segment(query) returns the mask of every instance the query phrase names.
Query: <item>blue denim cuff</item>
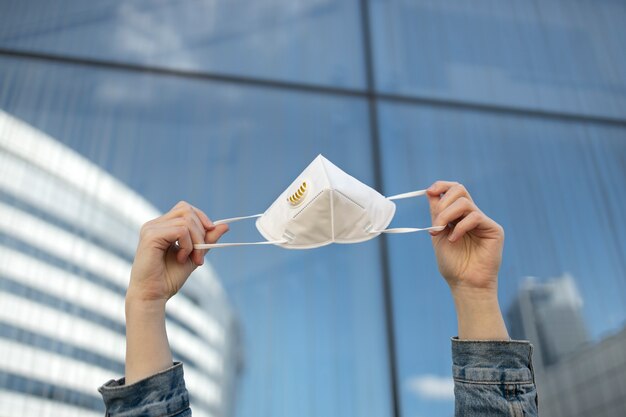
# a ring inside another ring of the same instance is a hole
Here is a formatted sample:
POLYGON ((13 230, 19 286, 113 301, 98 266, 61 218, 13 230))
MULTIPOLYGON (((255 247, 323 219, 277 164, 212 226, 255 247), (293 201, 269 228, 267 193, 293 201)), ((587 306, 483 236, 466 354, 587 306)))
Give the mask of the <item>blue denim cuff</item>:
POLYGON ((489 384, 498 383, 515 383, 519 384, 534 383, 534 374, 532 366, 532 345, 526 341, 483 341, 461 340, 453 337, 452 342, 453 376, 455 380, 468 382, 489 384))
POLYGON ((144 417, 161 416, 173 416, 189 409, 189 399, 185 384, 182 363, 175 363, 172 367, 130 385, 125 385, 125 378, 109 381, 98 389, 102 396, 106 407, 106 416, 115 417, 128 417, 140 415, 144 417))

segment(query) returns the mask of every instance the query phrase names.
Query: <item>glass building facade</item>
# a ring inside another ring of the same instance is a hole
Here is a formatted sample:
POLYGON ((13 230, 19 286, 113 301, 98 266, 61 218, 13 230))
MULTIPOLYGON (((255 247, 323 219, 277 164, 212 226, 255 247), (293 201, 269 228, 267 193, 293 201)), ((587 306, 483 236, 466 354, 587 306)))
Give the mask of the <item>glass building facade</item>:
POLYGON ((598 341, 591 341, 582 315, 583 299, 572 277, 568 273, 562 276, 541 281, 533 277, 527 277, 523 282, 515 301, 511 304, 507 313, 507 323, 511 338, 530 340, 533 345, 534 366, 536 382, 541 389, 541 414, 551 416, 600 416, 614 417, 623 416, 626 406, 626 326, 614 334, 608 334, 598 341))
MULTIPOLYGON (((622 213, 626 198, 626 5, 622 1, 565 0, 493 2, 397 0, 229 1, 43 1, 0 1, 0 109, 52 137, 98 166, 163 212, 184 198, 217 219, 262 212, 318 153, 352 175, 387 195, 426 187, 438 178, 463 182, 481 209, 504 226, 507 235, 500 278, 500 300, 506 312, 520 299, 527 275, 536 277, 539 286, 550 277, 569 276, 581 297, 575 320, 583 322, 589 343, 600 343, 626 326, 626 220, 622 213)), ((272 246, 217 249, 208 256, 240 318, 245 365, 237 392, 235 416, 450 416, 453 410, 449 337, 457 333, 454 307, 445 283, 439 276, 428 235, 386 236, 361 244, 332 246, 306 251, 289 251, 272 246)), ((392 226, 422 226, 430 222, 426 201, 401 201, 392 226)), ((256 241, 259 237, 252 224, 234 224, 224 241, 256 241)), ((539 399, 559 391, 539 385, 539 399)), ((68 215, 90 207, 66 208, 68 215)))
MULTIPOLYGON (((80 155, 16 118, 0 110, 0 415, 41 416, 80 416, 103 415, 103 402, 94 388, 124 372, 124 297, 140 226, 147 219, 157 217, 160 213, 141 197, 80 155)), ((214 272, 210 267, 203 267, 194 272, 190 285, 168 305, 167 322, 174 357, 186 363, 185 372, 195 415, 208 416, 230 415, 235 377, 239 366, 237 324, 214 272)))

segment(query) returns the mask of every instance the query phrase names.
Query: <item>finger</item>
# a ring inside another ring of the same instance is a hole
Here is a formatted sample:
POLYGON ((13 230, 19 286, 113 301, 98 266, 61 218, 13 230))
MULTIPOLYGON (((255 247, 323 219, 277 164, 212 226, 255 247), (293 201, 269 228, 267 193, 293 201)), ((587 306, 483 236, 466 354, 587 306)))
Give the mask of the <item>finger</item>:
MULTIPOLYGON (((205 224, 209 225, 212 229, 214 227, 206 215, 202 214, 205 219, 204 223, 198 214, 198 210, 185 201, 181 201, 174 206, 168 213, 148 223, 150 227, 182 226, 187 229, 193 243, 204 243, 205 229, 205 224)), ((189 257, 194 264, 198 266, 204 264, 204 251, 194 249, 192 244, 192 253, 185 253, 185 257, 189 257)), ((183 257, 179 249, 177 256, 183 257)))
MULTIPOLYGON (((229 231, 229 228, 227 224, 222 224, 214 226, 213 230, 207 231, 205 235, 205 243, 216 243, 225 233, 229 231)), ((200 251, 205 255, 208 253, 209 249, 204 249, 200 251)))
POLYGON ((153 239, 158 241, 158 246, 162 249, 166 249, 178 241, 177 256, 177 261, 182 262, 188 258, 197 266, 203 264, 203 253, 193 248, 193 243, 204 243, 204 230, 200 223, 199 219, 194 219, 193 215, 186 217, 174 218, 152 226, 153 235, 153 239), (187 240, 191 241, 191 246, 187 245, 187 240))
POLYGON ((194 249, 193 248, 193 244, 191 236, 189 232, 189 228, 185 226, 177 226, 179 231, 178 244, 178 250, 176 254, 176 258, 179 263, 183 264, 187 262, 187 260, 194 249))
POLYGON ((205 236, 205 242, 208 243, 212 243, 210 244, 216 243, 227 231, 228 233, 229 228, 227 224, 219 224, 221 225, 216 225, 214 229, 210 231, 207 232, 205 236))
MULTIPOLYGON (((204 243, 205 227, 197 212, 197 209, 190 204, 184 201, 180 201, 167 213, 163 217, 164 221, 180 219, 183 223, 181 224, 186 226, 190 233, 193 243, 204 243)), ((189 256, 193 263, 198 266, 204 264, 204 253, 199 250, 194 249, 189 256)))
POLYGON ((438 214, 437 207, 438 204, 441 199, 442 195, 452 187, 459 183, 448 181, 435 181, 427 190, 427 196, 429 204, 431 216, 431 220, 434 221, 438 214))
POLYGON ((430 195, 435 196, 439 196, 455 185, 459 184, 458 182, 450 181, 437 181, 431 185, 427 190, 427 194, 430 195))
POLYGON ((466 234, 470 232, 478 227, 482 224, 486 222, 486 216, 480 212, 476 211, 472 211, 459 222, 454 226, 451 232, 448 237, 449 242, 454 242, 461 238, 466 234))
POLYGON ((201 221, 203 226, 207 230, 211 230, 215 227, 213 223, 209 218, 203 211, 199 209, 194 206, 192 206, 192 207, 201 221))
POLYGON ((141 244, 146 245, 152 245, 161 250, 166 251, 178 241, 177 256, 177 260, 182 263, 185 262, 188 256, 193 249, 193 244, 190 236, 188 227, 170 219, 169 223, 153 224, 147 227, 142 228, 141 235, 141 244))
POLYGON ((143 225, 140 231, 140 244, 152 246, 163 250, 168 248, 174 244, 178 239, 180 232, 181 225, 173 221, 157 222, 158 218, 148 222, 143 225))
POLYGON ((184 201, 180 201, 167 213, 161 218, 168 219, 185 216, 189 212, 193 210, 200 220, 202 225, 205 229, 210 230, 215 227, 213 223, 207 215, 203 211, 188 203, 184 201))
MULTIPOLYGON (((189 230, 191 238, 194 244, 200 244, 205 243, 204 239, 205 235, 205 229, 200 219, 192 207, 190 211, 189 209, 184 215, 183 220, 185 225, 189 230)), ((194 249, 191 254, 190 257, 193 263, 198 266, 202 265, 204 262, 204 253, 200 250, 194 249)))
POLYGON ((443 211, 458 199, 464 197, 472 201, 473 201, 469 193, 465 187, 461 184, 457 183, 449 188, 441 197, 438 202, 435 208, 435 213, 437 214, 443 211))
MULTIPOLYGON (((464 197, 460 197, 452 204, 437 215, 433 222, 433 226, 443 226, 454 223, 459 221, 473 211, 478 211, 478 208, 468 199, 464 197)), ((433 232, 432 235, 436 235, 442 232, 433 232)))
POLYGON ((181 200, 175 205, 166 213, 160 217, 164 220, 168 220, 180 217, 187 211, 191 208, 190 204, 186 202, 181 200))
POLYGON ((186 201, 182 200, 175 205, 166 213, 160 219, 167 220, 173 219, 183 217, 189 213, 195 212, 194 207, 186 201))

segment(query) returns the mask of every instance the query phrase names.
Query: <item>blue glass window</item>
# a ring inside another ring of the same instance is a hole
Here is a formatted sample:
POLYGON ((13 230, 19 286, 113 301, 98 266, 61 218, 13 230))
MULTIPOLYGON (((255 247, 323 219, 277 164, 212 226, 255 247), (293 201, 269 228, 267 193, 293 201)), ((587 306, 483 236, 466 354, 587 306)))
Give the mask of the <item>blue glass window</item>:
POLYGON ((162 67, 183 70, 265 78, 356 88, 364 85, 364 77, 358 0, 310 0, 303 2, 281 1, 242 1, 212 2, 167 0, 163 1, 140 0, 134 1, 111 0, 88 3, 78 0, 65 0, 61 2, 25 1, 3 1, 0 5, 0 47, 27 51, 162 67))
POLYGON ((435 99, 462 101, 618 118, 626 117, 626 55, 624 47, 626 11, 623 2, 611 1, 598 2, 558 0, 532 2, 523 0, 505 2, 481 1, 464 2, 460 1, 396 0, 381 1, 372 0, 370 8, 377 87, 380 91, 435 99))
MULTIPOLYGON (((386 195, 424 188, 439 178, 464 182, 481 209, 504 226, 507 236, 500 280, 501 305, 511 334, 516 335, 523 312, 519 300, 525 290, 537 323, 552 326, 568 314, 575 318, 559 328, 559 340, 585 341, 592 352, 626 324, 626 274, 623 206, 626 201, 626 48, 626 8, 623 1, 556 0, 496 2, 492 1, 360 0, 255 1, 123 0, 47 2, 10 0, 0 2, 0 109, 47 133, 121 180, 164 212, 182 198, 205 210, 214 219, 262 213, 319 152, 370 186, 381 180, 386 195), (560 293, 569 293, 570 310, 550 310, 560 293)), ((452 416, 453 406, 449 337, 456 333, 456 319, 449 290, 437 271, 429 235, 396 235, 356 245, 338 245, 307 251, 289 251, 271 246, 213 250, 209 258, 238 313, 242 331, 244 368, 235 397, 236 416, 452 416), (388 268, 391 277, 400 413, 394 413, 386 320, 381 275, 388 268)), ((392 226, 422 227, 431 224, 426 200, 400 200, 392 226)), ((4 245, 77 273, 80 268, 3 234, 4 245)), ((234 224, 224 240, 230 242, 261 240, 252 220, 234 224)), ((564 351, 547 335, 536 344, 535 356, 547 364, 564 351)), ((582 409, 577 402, 549 403, 557 391, 538 388, 547 410, 582 409)), ((91 272, 80 275, 121 295, 124 289, 91 272)), ((37 209, 0 193, 0 201, 37 214, 37 209)), ((575 384, 555 372, 551 377, 565 393, 575 384)), ((590 362, 581 361, 574 374, 589 375, 590 362)), ((73 401, 71 393, 48 391, 47 396, 73 401)), ((598 409, 623 406, 605 396, 598 409)), ((73 226, 51 216, 47 220, 68 230, 73 226)), ((16 380, 22 390, 40 381, 16 380)), ((201 293, 189 295, 198 306, 204 305, 201 293)), ((0 386, 13 380, 0 372, 0 386)), ((582 396, 585 408, 597 405, 582 396)), ((131 250, 116 250, 128 259, 131 250)), ((90 240, 92 233, 75 228, 90 240)), ((0 334, 13 335, 8 326, 0 334)))
MULTIPOLYGON (((626 227, 622 208, 626 202, 626 190, 624 186, 626 145, 624 128, 476 111, 444 109, 383 103, 380 107, 385 191, 391 194, 426 187, 438 179, 459 181, 467 187, 478 207, 504 227, 506 235, 504 254, 499 281, 501 307, 506 316, 529 275, 541 281, 551 278, 571 277, 581 302, 579 309, 591 343, 622 328, 626 315, 626 292, 624 255, 626 242, 620 234, 626 227)), ((438 272, 429 236, 407 236, 390 237, 389 243, 398 347, 399 370, 403 415, 451 415, 453 407, 449 337, 456 334, 456 317, 448 288, 438 272)), ((422 226, 430 224, 428 202, 400 202, 394 223, 400 226, 422 226)))
MULTIPOLYGON (((141 74, 0 58, 0 82, 11 86, 0 95, 0 107, 73 148, 136 190, 164 211, 183 198, 204 210, 215 219, 263 212, 319 152, 350 173, 372 186, 373 180, 366 101, 356 98, 279 90, 141 74)), ((244 341, 244 367, 236 409, 241 417, 263 410, 274 416, 387 416, 391 413, 388 360, 381 292, 379 247, 376 240, 357 245, 340 245, 305 251, 291 251, 269 246, 214 250, 208 258, 223 283, 239 315, 244 341)), ((233 224, 225 241, 253 241, 261 239, 252 221, 233 224)))

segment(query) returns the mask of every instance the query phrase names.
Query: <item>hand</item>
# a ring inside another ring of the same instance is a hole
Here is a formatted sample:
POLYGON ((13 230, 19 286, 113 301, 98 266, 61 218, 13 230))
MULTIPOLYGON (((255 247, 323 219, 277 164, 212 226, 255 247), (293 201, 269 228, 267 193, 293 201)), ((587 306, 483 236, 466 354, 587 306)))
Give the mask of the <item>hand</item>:
POLYGON ((198 266, 203 264, 206 250, 194 250, 193 243, 215 243, 228 229, 227 225, 215 226, 203 212, 187 203, 181 202, 166 214, 145 224, 141 230, 140 239, 131 271, 131 277, 126 297, 126 384, 131 384, 170 367, 172 363, 172 356, 167 337, 165 323, 165 304, 184 284, 189 276, 198 266))
POLYGON ((451 289, 457 313, 459 339, 484 340, 510 340, 500 309, 497 297, 498 272, 501 263, 504 238, 503 228, 480 211, 465 188, 459 183, 438 181, 427 190, 433 226, 449 226, 440 232, 431 232, 433 244, 440 272, 451 289))
POLYGON ((501 226, 480 211, 463 185, 453 182, 438 181, 427 190, 433 226, 450 226, 439 232, 431 232, 435 252, 440 272, 446 280, 453 292, 466 289, 496 290, 498 273, 502 257, 502 251, 504 239, 504 232, 501 226))
POLYGON ((221 225, 215 226, 207 216, 200 210, 185 202, 181 201, 167 213, 160 217, 150 221, 143 225, 140 234, 140 239, 131 271, 131 277, 126 299, 131 298, 135 300, 165 302, 179 291, 189 276, 196 268, 204 263, 204 256, 207 251, 193 249, 193 243, 215 243, 228 229, 228 225, 221 225))

